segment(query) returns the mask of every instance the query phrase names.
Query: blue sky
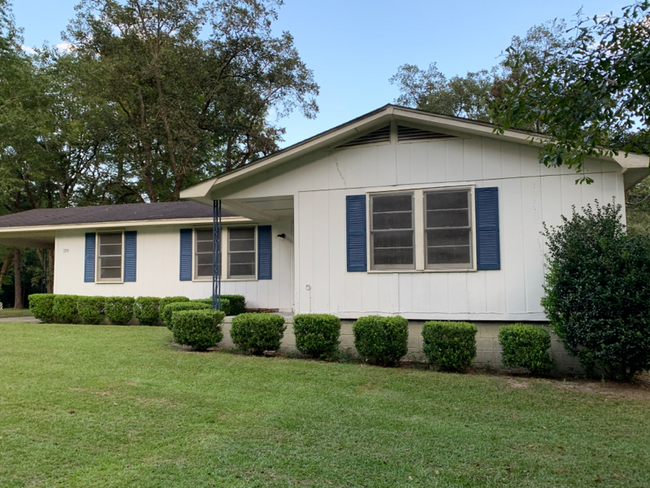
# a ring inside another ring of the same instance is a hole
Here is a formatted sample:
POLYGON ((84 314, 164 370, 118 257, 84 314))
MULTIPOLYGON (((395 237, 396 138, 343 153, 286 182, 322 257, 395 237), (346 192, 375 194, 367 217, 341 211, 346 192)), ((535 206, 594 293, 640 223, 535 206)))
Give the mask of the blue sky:
MULTIPOLYGON (((320 110, 316 120, 309 120, 296 113, 277 122, 288 129, 283 146, 297 142, 394 101, 399 91, 387 81, 403 63, 416 64, 425 69, 430 62, 436 62, 440 70, 448 76, 489 68, 498 63, 500 54, 509 44, 513 35, 523 35, 530 27, 555 18, 572 19, 580 8, 589 16, 616 11, 633 0, 618 2, 595 0, 547 0, 543 2, 523 0, 462 1, 414 0, 389 1, 347 0, 284 0, 275 29, 289 31, 302 58, 313 72, 322 90, 318 99, 320 110)), ((73 16, 77 0, 12 0, 17 25, 23 27, 26 46, 40 46, 46 41, 54 45, 62 42, 60 34, 73 16)))

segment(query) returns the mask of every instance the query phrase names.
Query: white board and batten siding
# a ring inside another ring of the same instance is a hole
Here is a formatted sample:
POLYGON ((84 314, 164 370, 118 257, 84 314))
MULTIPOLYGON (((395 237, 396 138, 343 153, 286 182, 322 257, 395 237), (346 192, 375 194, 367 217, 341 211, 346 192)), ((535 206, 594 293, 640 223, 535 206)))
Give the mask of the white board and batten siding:
POLYGON ((624 202, 623 175, 617 164, 593 159, 586 161, 585 173, 595 180, 592 185, 576 184, 577 174, 566 168, 546 168, 538 162, 538 150, 531 146, 476 136, 471 137, 421 142, 385 144, 324 151, 310 157, 303 165, 295 164, 290 171, 270 169, 257 177, 260 181, 228 198, 245 198, 293 195, 296 221, 295 313, 333 313, 342 318, 354 318, 369 314, 398 314, 413 320, 423 319, 493 321, 544 321, 545 317, 539 302, 543 294, 544 252, 543 223, 554 226, 561 222, 561 215, 570 216, 574 204, 578 209, 597 200, 602 203, 624 202), (453 272, 348 272, 346 266, 346 196, 386 190, 441 188, 455 186, 498 187, 499 201, 501 270, 453 272))
MULTIPOLYGON (((186 296, 192 299, 210 297, 212 293, 212 279, 180 281, 180 229, 190 227, 186 225, 162 225, 156 226, 128 227, 137 232, 136 280, 132 282, 84 282, 85 232, 95 232, 89 229, 57 231, 55 242, 55 272, 54 293, 61 294, 116 296, 153 296, 157 297, 174 296, 186 296)), ((287 313, 293 309, 293 221, 282 221, 272 223, 272 280, 222 280, 222 294, 240 294, 246 296, 248 308, 275 308, 287 313), (282 232, 286 235, 286 239, 276 238, 282 232)), ((110 229, 100 229, 103 233, 122 228, 110 229)), ((197 227, 205 228, 205 224, 197 227)))

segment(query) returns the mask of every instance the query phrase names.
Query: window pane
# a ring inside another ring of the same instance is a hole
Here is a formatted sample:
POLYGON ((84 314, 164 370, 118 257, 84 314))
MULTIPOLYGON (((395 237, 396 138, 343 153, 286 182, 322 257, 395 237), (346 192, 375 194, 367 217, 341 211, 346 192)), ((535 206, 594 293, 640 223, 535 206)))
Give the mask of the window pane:
POLYGON ((234 253, 230 255, 230 262, 234 264, 251 263, 255 262, 255 253, 234 253))
POLYGON ((469 219, 468 210, 464 209, 464 210, 427 211, 427 228, 454 227, 464 227, 469 226, 469 219))
POLYGON ((426 196, 426 210, 441 209, 465 209, 469 208, 469 193, 466 189, 462 191, 443 191, 427 193, 426 196))
POLYGON ((393 213, 373 214, 373 230, 394 229, 408 229, 412 228, 412 212, 397 212, 393 213))
POLYGON ((446 246, 469 245, 470 241, 470 229, 443 229, 441 230, 427 230, 427 244, 429 247, 438 246, 446 246))
POLYGON ((373 213, 391 211, 412 211, 412 196, 409 192, 408 194, 389 195, 373 196, 372 199, 372 205, 373 213))
POLYGON ((100 272, 100 279, 120 279, 121 277, 121 268, 102 268, 100 272))
POLYGON ((208 265, 204 264, 200 265, 197 266, 197 276, 203 277, 208 276, 212 276, 212 265, 211 263, 208 265))
POLYGON ((373 234, 373 244, 375 249, 380 248, 413 247, 413 231, 390 231, 388 232, 378 232, 373 234))
POLYGON ((413 265, 413 248, 389 249, 374 249, 374 264, 384 266, 390 265, 399 266, 406 266, 413 265))
POLYGON ((212 242, 213 238, 213 234, 212 230, 204 229, 202 230, 196 230, 196 237, 197 241, 208 241, 212 242))
POLYGON ((121 266, 121 261, 122 263, 121 257, 103 257, 101 258, 100 259, 100 267, 115 267, 120 268, 121 266))
POLYGON ((231 264, 230 269, 230 277, 243 276, 253 276, 255 273, 255 268, 254 264, 231 264))
POLYGON ((116 245, 110 244, 112 245, 100 245, 99 254, 101 256, 120 256, 121 254, 121 243, 120 245, 116 245))
POLYGON ((212 266, 213 258, 212 254, 200 254, 198 255, 197 256, 197 264, 200 265, 208 265, 212 266))
POLYGON ((197 252, 200 253, 212 253, 213 251, 213 245, 212 241, 207 242, 203 242, 199 241, 198 243, 197 241, 197 252))
POLYGON ((254 239, 254 235, 255 233, 254 228, 229 228, 229 236, 231 240, 236 239, 254 239))
POLYGON ((120 233, 112 233, 110 234, 101 234, 99 235, 100 241, 100 245, 109 244, 119 244, 121 247, 122 239, 122 234, 120 233))
POLYGON ((230 250, 234 252, 241 251, 255 251, 255 244, 254 239, 240 240, 234 240, 230 239, 230 250))
POLYGON ((458 247, 438 247, 428 248, 427 252, 428 262, 430 264, 470 264, 470 246, 460 246, 458 247))

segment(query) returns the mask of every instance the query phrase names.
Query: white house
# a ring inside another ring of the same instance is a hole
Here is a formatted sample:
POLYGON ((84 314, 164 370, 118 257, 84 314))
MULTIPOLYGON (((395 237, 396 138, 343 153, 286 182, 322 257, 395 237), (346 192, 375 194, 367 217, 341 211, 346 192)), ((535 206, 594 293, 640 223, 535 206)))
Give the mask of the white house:
POLYGON ((55 249, 54 293, 87 295, 158 296, 183 295, 194 298, 211 296, 213 275, 213 201, 221 201, 224 213, 220 246, 222 294, 244 294, 250 308, 267 308, 291 313, 326 312, 348 320, 370 314, 399 314, 412 320, 446 319, 478 321, 545 321, 540 303, 544 269, 543 223, 558 224, 561 215, 595 201, 624 203, 624 191, 648 175, 648 159, 634 154, 586 160, 585 174, 594 179, 593 185, 575 184, 576 174, 567 168, 546 168, 538 163, 538 149, 527 132, 511 131, 499 134, 488 124, 389 105, 236 170, 185 190, 181 197, 195 202, 37 210, 0 217, 0 243, 55 249))

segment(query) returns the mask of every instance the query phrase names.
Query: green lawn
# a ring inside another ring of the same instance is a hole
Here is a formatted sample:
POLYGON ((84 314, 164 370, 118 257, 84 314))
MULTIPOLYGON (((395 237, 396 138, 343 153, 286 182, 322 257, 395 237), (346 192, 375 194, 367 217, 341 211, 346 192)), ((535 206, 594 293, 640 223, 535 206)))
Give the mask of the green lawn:
POLYGON ((19 317, 32 316, 31 310, 27 309, 20 309, 6 308, 1 310, 0 311, 0 318, 8 318, 19 317))
POLYGON ((223 352, 195 353, 179 350, 171 343, 167 328, 0 323, 0 487, 153 487, 364 486, 368 487, 493 486, 647 486, 650 479, 650 413, 647 396, 622 397, 569 389, 559 381, 498 376, 443 374, 413 369, 385 369, 357 364, 335 364, 278 358, 257 358, 223 352))

